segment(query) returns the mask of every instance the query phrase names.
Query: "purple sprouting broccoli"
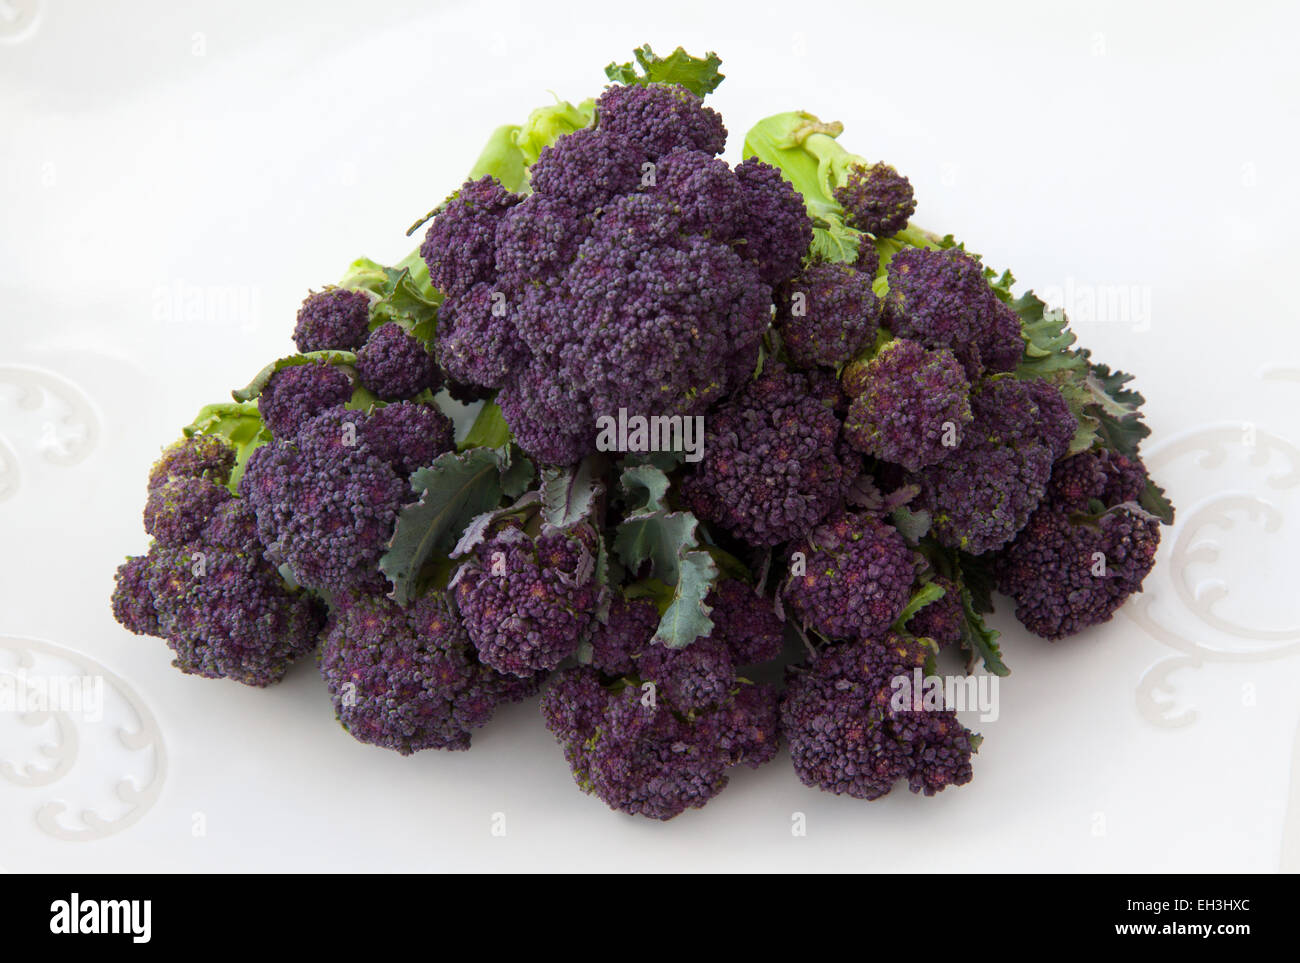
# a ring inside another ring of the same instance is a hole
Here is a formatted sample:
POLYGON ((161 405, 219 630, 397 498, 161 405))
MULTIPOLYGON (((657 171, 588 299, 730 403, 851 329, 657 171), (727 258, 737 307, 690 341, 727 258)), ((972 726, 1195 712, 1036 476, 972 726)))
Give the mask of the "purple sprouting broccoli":
POLYGON ((644 85, 610 86, 596 101, 597 128, 603 133, 618 135, 632 142, 649 159, 656 160, 677 147, 717 155, 725 148, 727 133, 722 117, 715 111, 703 105, 701 98, 686 88, 671 84, 652 83, 644 85))
POLYGON ((1017 314, 996 296, 985 277, 980 261, 957 248, 936 251, 923 248, 911 248, 898 252, 890 262, 887 273, 889 289, 886 299, 886 319, 894 335, 915 340, 929 347, 948 348, 960 359, 972 380, 985 372, 1005 372, 1013 370, 1023 357, 1024 343, 1017 314))
POLYGON ((328 408, 344 404, 351 398, 353 392, 352 379, 342 370, 323 359, 305 364, 288 366, 274 373, 258 396, 258 407, 264 423, 277 438, 292 438, 304 422, 328 408))
POLYGON ((908 605, 918 559, 896 529, 868 513, 841 513, 812 532, 806 540, 797 544, 792 551, 792 570, 784 589, 784 599, 790 610, 812 628, 830 639, 881 638, 908 605))
POLYGON ((735 644, 716 633, 677 650, 650 643, 655 624, 641 602, 618 605, 611 610, 611 626, 618 617, 618 641, 596 644, 594 665, 559 672, 542 699, 543 717, 563 748, 578 785, 617 810, 664 820, 705 804, 726 786, 730 767, 741 764, 756 767, 772 759, 777 749, 777 692, 770 686, 756 685, 738 677, 736 668, 752 650, 752 639, 735 644))
POLYGON ((771 316, 771 285, 796 274, 813 232, 800 195, 772 168, 750 161, 733 171, 715 157, 712 136, 700 138, 699 110, 657 109, 651 147, 621 134, 620 113, 665 104, 699 104, 693 93, 628 88, 597 108, 597 125, 561 137, 544 150, 530 173, 535 194, 522 202, 490 181, 475 181, 433 221, 422 249, 434 283, 447 294, 439 313, 438 358, 450 378, 502 391, 497 401, 518 444, 542 464, 570 464, 595 451, 598 418, 628 411, 667 416, 699 414, 750 378, 771 316))
POLYGON ((417 469, 429 466, 438 456, 455 449, 454 427, 450 419, 436 408, 429 405, 410 402, 402 402, 374 408, 364 422, 363 440, 370 451, 389 464, 401 475, 408 475, 417 469))
POLYGON ((634 667, 634 660, 654 637, 660 620, 660 614, 654 602, 645 597, 628 599, 621 594, 616 594, 611 601, 606 621, 596 623, 589 638, 592 654, 591 666, 607 675, 616 677, 631 673, 634 667))
POLYGON ((898 697, 892 681, 900 677, 911 680, 916 669, 924 667, 928 647, 891 634, 879 642, 868 639, 824 647, 807 668, 791 669, 780 707, 781 731, 789 746, 795 770, 804 785, 874 801, 905 779, 911 792, 932 795, 949 786, 966 784, 972 777, 971 757, 979 742, 951 710, 922 709, 898 697))
POLYGON ((705 151, 676 149, 662 156, 655 167, 654 193, 669 202, 680 218, 681 227, 689 233, 705 235, 727 242, 740 234, 745 222, 746 196, 739 180, 724 161, 705 151))
POLYGON ((493 271, 496 230, 504 214, 521 199, 489 175, 466 183, 430 224, 420 250, 421 256, 428 265, 431 283, 447 297, 457 297, 476 284, 490 277, 493 271))
POLYGON ((1144 467, 1137 460, 1103 450, 1081 453, 1056 464, 1046 497, 1014 540, 993 557, 998 590, 1016 600, 1016 618, 1035 634, 1055 641, 1109 620, 1121 604, 1140 587, 1152 567, 1160 539, 1160 523, 1135 505, 1148 481, 1144 467))
POLYGON ((776 613, 772 600, 760 594, 752 587, 736 579, 726 578, 720 580, 705 601, 711 608, 710 617, 714 624, 711 637, 720 639, 730 648, 736 665, 749 665, 770 661, 780 655, 783 645, 784 625, 776 613))
POLYGON ((235 460, 216 457, 209 436, 197 436, 172 447, 151 473, 151 511, 146 511, 147 524, 155 539, 147 554, 129 559, 118 570, 112 604, 116 619, 130 631, 164 638, 175 655, 174 664, 184 672, 212 678, 228 678, 257 687, 279 682, 291 664, 312 650, 325 617, 321 603, 288 586, 263 555, 251 507, 219 484, 227 479, 230 470, 212 467, 235 460))
POLYGON ((444 596, 431 592, 404 608, 382 595, 347 591, 335 596, 323 643, 320 669, 329 689, 337 717, 345 729, 359 741, 392 749, 404 755, 427 748, 461 750, 470 748, 471 731, 486 724, 500 704, 519 701, 537 692, 540 677, 522 678, 500 675, 479 662, 473 647, 444 596))
POLYGON ((879 270, 880 260, 879 250, 869 238, 861 238, 859 246, 859 251, 853 265, 858 271, 874 281, 879 270))
POLYGON ((364 343, 368 335, 370 298, 365 292, 332 287, 325 291, 312 293, 304 301, 298 313, 293 338, 300 352, 310 352, 324 350, 354 350, 364 343))
POLYGON ((209 435, 195 435, 177 441, 164 450, 161 456, 150 470, 148 486, 150 491, 174 477, 203 478, 224 485, 229 479, 236 461, 236 450, 222 438, 209 435))
POLYGON ((584 521, 563 530, 543 523, 537 535, 529 534, 519 516, 508 515, 493 527, 458 570, 453 581, 455 599, 467 631, 484 663, 501 673, 524 677, 552 668, 575 653, 585 634, 592 628, 603 594, 595 571, 599 537, 584 521))
POLYGON ((801 536, 827 517, 838 505, 854 472, 839 446, 840 422, 832 410, 811 392, 808 377, 774 363, 730 401, 718 408, 707 420, 703 459, 682 483, 682 501, 702 519, 724 529, 754 545, 771 546, 801 536))
POLYGON ((943 460, 959 446, 964 428, 973 418, 970 403, 970 385, 958 359, 948 349, 928 349, 908 339, 897 339, 884 345, 873 359, 848 366, 843 379, 845 390, 854 397, 844 424, 844 438, 857 450, 915 471, 943 460))
MULTIPOLYGON (((319 591, 333 592, 365 586, 380 590, 385 583, 377 565, 392 535, 398 511, 415 496, 405 477, 412 466, 409 452, 402 448, 396 414, 369 415, 337 405, 308 420, 293 439, 278 439, 256 450, 249 459, 239 489, 256 513, 259 531, 273 559, 287 564, 300 584, 319 591)), ((425 447, 421 462, 439 445, 449 444, 450 435, 439 413, 436 418, 413 416, 411 425, 425 447), (421 423, 433 429, 430 434, 422 434, 421 423)))
POLYGON ((575 211, 592 212, 619 196, 639 189, 642 177, 642 165, 648 161, 644 150, 625 137, 609 131, 584 128, 562 137, 542 150, 529 175, 530 184, 539 196, 562 202, 575 211))
POLYGON ((944 545, 978 555, 1002 547, 1022 529, 1045 493, 1054 462, 1065 455, 1078 424, 1058 390, 1044 379, 1021 380, 1005 375, 979 383, 971 397, 973 419, 964 432, 961 445, 939 463, 927 467, 910 477, 922 487, 917 505, 930 511, 933 535, 944 545))
POLYGON ((776 320, 791 360, 799 367, 837 367, 846 363, 872 342, 876 335, 881 312, 881 303, 872 290, 872 278, 846 264, 818 262, 811 265, 781 289, 776 320))
POLYGON ((396 322, 388 322, 377 328, 357 353, 357 374, 362 385, 381 399, 389 401, 411 398, 425 390, 436 390, 439 385, 439 375, 436 361, 424 343, 407 332, 396 322))
POLYGON ((944 590, 944 594, 915 612, 906 624, 907 631, 915 637, 932 639, 940 646, 954 646, 961 642, 965 615, 959 587, 956 582, 943 576, 934 576, 931 581, 944 590))
POLYGON ((844 184, 834 190, 834 197, 844 209, 847 223, 852 227, 880 238, 888 237, 903 229, 914 212, 916 205, 911 183, 893 167, 882 162, 868 167, 857 165, 849 171, 844 184))
POLYGON ((161 545, 168 547, 179 547, 197 539, 218 507, 233 496, 225 485, 202 477, 174 476, 150 490, 143 515, 145 531, 161 545))
POLYGON ((813 228, 802 197, 777 168, 750 157, 735 168, 735 173, 744 193, 746 214, 740 233, 742 255, 757 265, 761 279, 769 285, 776 286, 797 274, 813 240, 813 228))
POLYGON ((591 229, 591 218, 564 200, 539 193, 531 195, 504 213, 498 225, 495 240, 495 270, 498 276, 543 282, 556 278, 564 272, 579 246, 591 229))

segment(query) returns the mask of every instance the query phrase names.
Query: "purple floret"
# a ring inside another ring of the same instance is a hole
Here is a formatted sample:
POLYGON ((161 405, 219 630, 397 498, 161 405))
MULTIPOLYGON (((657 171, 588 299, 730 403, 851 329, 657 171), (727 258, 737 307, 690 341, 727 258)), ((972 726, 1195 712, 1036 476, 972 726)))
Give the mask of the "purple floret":
POLYGON ((897 530, 867 513, 841 513, 814 531, 807 540, 796 545, 792 553, 803 553, 803 572, 793 570, 783 591, 788 608, 808 625, 830 639, 880 638, 908 605, 917 559, 897 530))
POLYGON ((479 662, 463 629, 441 595, 429 593, 404 609, 384 596, 348 592, 336 597, 324 643, 320 667, 341 725, 359 741, 392 749, 404 755, 427 748, 461 750, 470 748, 471 731, 486 724, 500 704, 519 701, 535 693, 541 679, 500 676, 479 662))
POLYGON ((932 534, 944 545, 978 554, 1002 547, 1021 530, 1044 495, 1054 462, 1065 454, 1077 424, 1059 391, 1046 381, 1000 377, 983 382, 971 396, 973 419, 963 435, 962 444, 942 461, 921 470, 912 477, 922 487, 918 504, 932 514, 932 534))
POLYGON ((633 658, 649 645, 657 629, 660 619, 657 606, 647 598, 625 599, 620 593, 611 602, 607 620, 604 624, 596 623, 590 637, 593 667, 608 675, 619 676, 633 671, 633 658))
POLYGON ((854 268, 873 280, 878 274, 880 258, 879 252, 875 245, 870 238, 861 238, 858 255, 854 262, 854 268))
POLYGON ((872 290, 871 278, 847 265, 821 262, 811 265, 781 289, 776 321, 791 359, 798 367, 838 367, 851 359, 875 339, 881 312, 881 303, 872 290))
POLYGON ((672 203, 680 217, 683 228, 690 233, 703 234, 725 241, 735 237, 744 221, 746 197, 740 181, 724 161, 707 152, 676 149, 661 157, 656 165, 654 192, 672 203))
POLYGON ((584 128, 562 137, 542 150, 529 175, 530 184, 538 195, 562 202, 578 213, 590 213, 617 196, 639 189, 643 175, 642 166, 647 160, 644 151, 630 140, 605 129, 584 128))
POLYGON ((653 83, 644 85, 610 86, 596 101, 598 130, 620 135, 635 143, 641 151, 652 159, 657 159, 677 147, 718 155, 725 149, 727 132, 720 114, 704 105, 701 98, 686 88, 676 85, 653 83))
POLYGON ((834 196, 844 209, 847 223, 852 227, 881 238, 890 236, 905 228, 916 206, 911 183, 890 165, 878 163, 870 167, 858 166, 851 170, 844 185, 835 189, 834 196))
POLYGON ((775 610, 772 600, 756 592, 754 588, 736 579, 723 578, 706 600, 711 607, 710 617, 714 624, 712 637, 722 640, 730 649, 737 665, 755 664, 775 659, 781 652, 783 645, 784 627, 775 610))
POLYGON ((573 653, 592 624, 602 595, 595 576, 596 535, 584 524, 565 531, 547 527, 535 537, 528 535, 519 521, 510 517, 491 536, 475 547, 472 557, 459 568, 454 581, 455 598, 467 631, 483 663, 504 674, 524 677, 553 668, 573 653))
POLYGON ((898 339, 885 345, 863 368, 849 372, 845 382, 845 390, 858 389, 844 424, 844 437, 855 449, 915 471, 943 460, 959 446, 965 426, 971 422, 970 385, 958 360, 948 349, 927 349, 915 341, 898 339))
POLYGON ((220 485, 225 485, 228 481, 236 459, 236 450, 221 437, 213 435, 195 435, 178 441, 166 448, 149 473, 148 489, 152 490, 174 477, 204 478, 220 485))
POLYGON ((998 590, 1016 600, 1016 618, 1035 634, 1055 641, 1109 620, 1122 603, 1140 587, 1153 565, 1160 538, 1160 522, 1127 505, 1134 503, 1146 485, 1146 473, 1140 462, 1105 451, 1083 453, 1057 463, 1046 498, 1014 540, 993 558, 998 590))
POLYGON ((493 268, 496 229, 505 212, 521 200, 520 196, 508 191, 492 176, 484 176, 478 180, 465 183, 444 210, 435 216, 427 231, 419 253, 428 266, 432 285, 449 297, 459 296, 475 284, 490 278, 493 268))
POLYGON ((153 548, 149 580, 160 632, 176 656, 172 664, 184 672, 209 678, 228 678, 258 688, 280 681, 292 663, 314 649, 325 615, 323 606, 315 599, 288 589, 276 571, 262 560, 198 543, 178 549, 153 548))
POLYGON ((741 254, 758 266, 762 280, 773 287, 797 275, 813 239, 813 227, 802 197, 777 168, 750 157, 735 168, 735 174, 744 192, 746 214, 739 234, 741 254))
POLYGON ((135 634, 157 636, 160 632, 152 594, 149 589, 149 579, 152 560, 147 554, 128 558, 117 570, 115 577, 115 587, 111 599, 112 609, 115 619, 124 627, 135 634))
POLYGON ((913 636, 933 639, 941 646, 957 645, 961 640, 965 616, 959 586, 953 580, 937 575, 931 582, 944 589, 944 594, 938 599, 924 606, 909 619, 906 628, 913 636))
POLYGON ((448 298, 439 310, 438 357, 443 368, 451 378, 477 385, 495 388, 506 384, 514 371, 527 363, 528 353, 516 329, 515 317, 519 310, 517 289, 499 290, 487 282, 475 285, 459 296, 448 298))
POLYGON ((175 477, 150 491, 143 514, 145 530, 162 546, 176 547, 195 540, 218 508, 233 497, 226 487, 203 478, 175 477))
POLYGON ((410 398, 427 389, 436 390, 440 382, 436 361, 423 342, 410 335, 400 325, 389 321, 376 329, 357 353, 357 371, 361 384, 381 399, 390 401, 410 398))
POLYGON ((590 219, 577 211, 566 201, 541 194, 533 194, 505 213, 498 224, 495 242, 495 269, 497 274, 512 281, 511 287, 520 287, 526 281, 546 281, 563 273, 590 228, 590 219))
POLYGON ((351 380, 343 370, 322 360, 305 364, 286 367, 274 373, 258 396, 258 407, 264 422, 276 438, 291 438, 308 419, 328 408, 346 403, 351 397, 353 390, 351 380))
POLYGON ((336 591, 363 586, 382 588, 384 580, 376 565, 387 547, 400 508, 415 497, 403 474, 369 447, 366 440, 367 414, 339 407, 327 410, 304 424, 297 437, 289 441, 277 440, 256 450, 247 463, 240 490, 257 514, 259 532, 271 555, 289 566, 299 583, 315 590, 336 591))
POLYGON ((719 407, 706 421, 704 458, 682 484, 682 501, 699 517, 722 528, 753 545, 771 546, 803 535, 831 513, 840 502, 850 472, 838 449, 840 424, 833 411, 810 392, 808 378, 774 363, 732 400, 719 407))
POLYGON ((595 418, 583 397, 575 393, 575 389, 556 379, 552 370, 540 361, 534 360, 501 390, 496 400, 515 440, 522 449, 543 465, 568 465, 576 463, 594 450, 596 433, 595 418))
POLYGON ((777 693, 772 687, 756 685, 737 678, 735 661, 728 645, 718 638, 703 638, 681 650, 648 644, 625 660, 620 653, 618 680, 588 666, 560 672, 542 699, 542 711, 548 727, 561 744, 578 785, 618 811, 669 820, 689 808, 699 808, 726 786, 728 768, 741 764, 755 767, 773 758, 777 748, 777 693))
POLYGON ((354 350, 364 343, 368 334, 370 299, 365 292, 336 288, 312 293, 303 302, 298 314, 293 337, 299 351, 303 353, 324 350, 354 350))
POLYGON ((454 426, 450 419, 431 405, 402 402, 375 408, 364 422, 363 440, 371 452, 389 464, 401 475, 407 475, 419 468, 430 466, 438 456, 455 449, 454 426))
POLYGON ((1011 371, 1020 361, 1024 344, 1016 314, 996 296, 984 277, 981 262, 956 248, 938 251, 922 248, 908 248, 893 256, 888 269, 887 321, 894 334, 920 342, 929 347, 950 348, 962 362, 972 380, 984 372, 1011 371))
POLYGON ((892 635, 880 643, 869 639, 825 647, 806 669, 791 670, 780 708, 781 732, 789 744, 794 768, 803 783, 832 793, 873 800, 887 794, 901 780, 906 780, 911 791, 932 795, 951 785, 963 785, 972 779, 972 734, 958 721, 954 711, 895 708, 892 681, 897 677, 913 678, 914 670, 923 666, 928 648, 892 635))

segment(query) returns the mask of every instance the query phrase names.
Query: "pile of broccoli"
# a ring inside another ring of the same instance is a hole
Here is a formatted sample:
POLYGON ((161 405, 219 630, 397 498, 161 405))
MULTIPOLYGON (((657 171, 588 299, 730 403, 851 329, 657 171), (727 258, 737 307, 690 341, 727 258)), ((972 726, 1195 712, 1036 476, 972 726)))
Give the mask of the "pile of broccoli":
POLYGON ((979 740, 950 705, 898 704, 894 683, 917 672, 1008 672, 988 615, 995 589, 1011 599, 1029 632, 1053 642, 1107 621, 1149 573, 1172 507, 1142 467, 1140 395, 1076 344, 1064 318, 954 240, 915 227, 913 187, 894 167, 846 151, 840 126, 797 111, 763 119, 746 136, 741 164, 721 160, 728 131, 704 99, 722 79, 716 55, 658 57, 644 46, 595 99, 549 106, 494 132, 468 180, 413 227, 425 231, 418 249, 393 267, 365 259, 303 302, 291 335, 297 351, 271 362, 227 402, 206 406, 150 470, 143 521, 151 546, 119 567, 111 606, 123 627, 165 640, 182 672, 267 687, 313 653, 341 726, 357 740, 398 751, 465 748, 499 705, 535 696, 578 785, 618 811, 667 820, 721 792, 733 767, 767 764, 786 746, 800 780, 830 792, 874 800, 901 784, 926 796, 969 781, 979 740), (604 425, 635 425, 611 446, 604 425))

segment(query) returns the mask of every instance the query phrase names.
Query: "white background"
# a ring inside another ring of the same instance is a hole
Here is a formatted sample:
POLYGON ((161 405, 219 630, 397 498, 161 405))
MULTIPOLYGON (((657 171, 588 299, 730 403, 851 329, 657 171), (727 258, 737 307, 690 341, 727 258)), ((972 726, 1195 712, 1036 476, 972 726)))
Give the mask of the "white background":
POLYGON ((1091 3, 427 3, 0 0, 0 670, 111 672, 109 707, 103 723, 0 713, 0 866, 12 870, 852 869, 857 870, 1294 870, 1300 867, 1300 610, 1295 553, 1300 512, 1300 335, 1294 293, 1300 214, 1295 167, 1300 90, 1293 44, 1300 22, 1291 3, 1091 3), (599 92, 604 64, 642 43, 721 52, 727 79, 711 102, 726 118, 735 162, 745 130, 762 115, 799 107, 845 123, 848 148, 896 164, 916 186, 919 224, 957 236, 1028 286, 1060 292, 1083 342, 1109 363, 1138 373, 1153 431, 1147 458, 1180 508, 1144 597, 1108 625, 1054 646, 1030 637, 1000 611, 1009 677, 969 785, 928 800, 900 790, 873 805, 801 787, 784 756, 758 772, 743 770, 709 807, 662 824, 617 815, 577 791, 532 702, 503 711, 465 753, 402 757, 356 743, 338 727, 310 660, 267 692, 180 675, 162 641, 131 636, 112 621, 107 602, 116 563, 146 546, 139 519, 147 465, 192 415, 286 351, 298 301, 363 254, 392 262, 412 247, 403 230, 459 183, 489 131, 558 96, 576 100, 599 92), (1130 316, 1089 309, 1091 296, 1118 293, 1130 316), (806 815, 807 836, 791 835, 793 813, 806 815), (492 836, 493 814, 505 813, 506 835, 492 836))

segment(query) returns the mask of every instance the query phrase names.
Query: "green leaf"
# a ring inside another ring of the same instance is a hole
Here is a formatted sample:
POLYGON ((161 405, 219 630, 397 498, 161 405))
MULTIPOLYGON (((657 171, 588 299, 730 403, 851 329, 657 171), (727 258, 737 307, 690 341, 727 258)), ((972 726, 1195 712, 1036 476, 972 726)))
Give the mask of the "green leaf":
POLYGON ((708 52, 703 59, 692 57, 679 45, 666 59, 656 56, 648 43, 633 51, 637 63, 628 62, 621 65, 611 62, 605 69, 606 76, 612 82, 627 85, 644 85, 650 83, 676 84, 687 88, 698 96, 703 97, 715 90, 725 77, 719 71, 721 60, 716 53, 708 52), (644 73, 638 75, 637 64, 644 73))
POLYGON ((944 597, 946 590, 935 582, 927 582, 919 587, 912 595, 904 609, 895 621, 893 627, 895 632, 901 632, 913 616, 924 607, 944 597))
MULTIPOLYGON (((507 190, 519 192, 527 187, 527 168, 530 163, 517 141, 522 128, 517 125, 504 125, 494 130, 470 171, 467 180, 477 180, 484 176, 494 176, 507 190)), ((437 209, 429 215, 436 213, 437 209)))
POLYGON ((232 391, 233 398, 238 402, 252 401, 258 396, 275 373, 289 367, 308 364, 318 361, 325 361, 334 365, 353 366, 356 362, 356 356, 353 352, 325 350, 292 355, 278 359, 261 370, 246 387, 232 391))
POLYGON ((652 641, 676 649, 685 648, 698 638, 707 636, 712 632, 713 623, 709 616, 709 608, 704 601, 716 582, 718 575, 716 564, 708 553, 703 551, 687 551, 680 556, 677 566, 678 574, 669 606, 663 614, 652 641))
POLYGON ((416 581, 423 566, 437 555, 444 555, 454 547, 466 526, 477 516, 498 506, 503 496, 501 477, 506 454, 500 450, 477 448, 464 452, 450 452, 438 457, 431 466, 417 470, 410 479, 413 490, 419 493, 419 499, 401 509, 387 551, 380 560, 380 569, 394 586, 390 596, 404 606, 414 597, 416 581))
POLYGON ((1098 437, 1107 448, 1131 458, 1136 457, 1141 441, 1150 434, 1150 428, 1141 420, 1140 409, 1145 400, 1141 394, 1124 386, 1132 381, 1133 376, 1120 371, 1112 371, 1103 363, 1091 363, 1084 382, 1089 390, 1092 411, 1098 420, 1098 437))
POLYGON ((192 423, 183 429, 183 434, 187 437, 198 435, 212 435, 224 438, 236 449, 236 461, 227 485, 232 493, 237 493, 238 485, 249 457, 256 448, 271 440, 271 433, 264 425, 256 405, 252 403, 227 402, 208 405, 201 409, 192 423))
POLYGON ((925 510, 913 510, 905 506, 900 506, 890 511, 890 519, 893 525, 907 542, 914 545, 929 532, 931 524, 931 514, 925 510))
POLYGON ((1000 633, 986 624, 982 613, 992 611, 991 593, 992 577, 985 562, 962 552, 956 567, 956 574, 960 592, 964 617, 961 626, 963 648, 973 655, 978 654, 987 670, 996 676, 1008 676, 1011 670, 1003 662, 1000 649, 997 643, 1000 633))
POLYGON ((512 442, 512 435, 499 407, 493 400, 488 400, 484 403, 464 439, 458 446, 462 451, 478 447, 501 448, 512 442))
POLYGON ((595 476, 598 459, 589 457, 582 460, 576 467, 556 468, 544 468, 541 474, 542 517, 548 524, 558 528, 566 528, 591 514, 598 498, 603 491, 603 486, 595 476))
POLYGON ((681 648, 713 630, 704 601, 718 578, 718 566, 707 550, 701 550, 697 533, 698 521, 692 513, 668 511, 665 501, 670 482, 666 474, 650 464, 626 468, 619 482, 634 504, 616 529, 613 546, 615 554, 633 573, 649 561, 651 576, 672 589, 672 597, 662 615, 655 639, 670 647, 681 648))
POLYGON ((501 485, 506 498, 517 498, 532 485, 536 475, 536 469, 531 460, 526 457, 518 446, 512 443, 507 446, 498 446, 506 452, 501 472, 501 485))
POLYGON ((1165 524, 1173 524, 1175 511, 1163 488, 1158 485, 1148 477, 1143 491, 1138 498, 1138 504, 1144 509, 1165 524))

